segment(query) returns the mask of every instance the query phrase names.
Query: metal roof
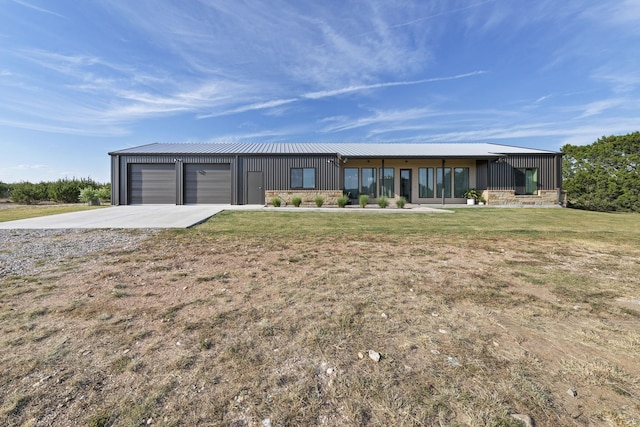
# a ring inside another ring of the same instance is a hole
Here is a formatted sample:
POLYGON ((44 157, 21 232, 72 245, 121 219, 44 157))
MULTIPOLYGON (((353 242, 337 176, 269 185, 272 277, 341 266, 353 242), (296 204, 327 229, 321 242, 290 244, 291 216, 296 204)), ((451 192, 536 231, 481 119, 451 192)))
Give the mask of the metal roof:
POLYGON ((557 152, 488 143, 315 143, 156 143, 110 152, 109 155, 187 155, 191 154, 236 155, 339 155, 343 157, 454 157, 494 157, 503 155, 516 154, 532 155, 539 154, 561 154, 557 152))

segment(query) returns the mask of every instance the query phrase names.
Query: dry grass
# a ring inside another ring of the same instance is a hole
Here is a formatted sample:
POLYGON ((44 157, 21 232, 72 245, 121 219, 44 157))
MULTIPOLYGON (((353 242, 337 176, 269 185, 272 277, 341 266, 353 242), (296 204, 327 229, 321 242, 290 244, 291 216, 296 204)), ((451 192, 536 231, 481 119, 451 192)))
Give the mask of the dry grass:
POLYGON ((431 425, 519 426, 510 413, 527 413, 540 425, 629 426, 640 425, 640 226, 640 216, 596 214, 556 209, 468 209, 452 215, 401 215, 232 212, 223 214, 194 229, 169 231, 153 235, 136 253, 105 253, 87 269, 79 260, 37 277, 8 277, 0 282, 1 351, 0 422, 5 425, 49 425, 138 426, 150 420, 155 426, 192 425, 262 426, 267 418, 273 426, 326 425, 431 425), (368 358, 370 348, 383 356, 378 363, 368 358), (578 392, 575 398, 566 393, 570 388, 578 392))

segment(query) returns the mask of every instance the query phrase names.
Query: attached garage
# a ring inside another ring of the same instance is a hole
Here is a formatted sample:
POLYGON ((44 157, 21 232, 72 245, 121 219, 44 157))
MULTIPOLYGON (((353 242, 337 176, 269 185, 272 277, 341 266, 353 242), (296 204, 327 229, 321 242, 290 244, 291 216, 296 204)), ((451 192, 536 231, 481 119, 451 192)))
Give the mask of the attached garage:
POLYGON ((176 176, 174 164, 129 164, 129 204, 176 204, 176 176))
POLYGON ((184 204, 231 204, 231 193, 232 185, 230 164, 184 164, 184 204))

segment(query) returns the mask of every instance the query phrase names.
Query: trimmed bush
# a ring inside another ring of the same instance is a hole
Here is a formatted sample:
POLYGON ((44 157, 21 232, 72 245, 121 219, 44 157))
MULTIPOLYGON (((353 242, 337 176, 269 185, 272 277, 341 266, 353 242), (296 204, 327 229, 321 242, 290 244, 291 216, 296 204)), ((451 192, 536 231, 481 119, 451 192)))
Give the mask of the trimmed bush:
POLYGON ((365 208, 369 201, 369 196, 365 194, 361 194, 363 195, 360 195, 358 201, 359 201, 359 205, 361 208, 365 208))
POLYGON ((324 205, 325 199, 323 197, 318 195, 319 196, 316 196, 314 200, 317 207, 322 207, 323 203, 324 205))
POLYGON ((292 198, 291 203, 296 207, 300 207, 302 201, 301 197, 296 196, 292 198))
POLYGON ((280 207, 282 202, 280 198, 279 197, 275 197, 272 199, 272 203, 274 207, 280 207))
POLYGON ((349 197, 345 195, 343 195, 337 199, 337 203, 340 208, 344 208, 348 203, 349 201, 349 197))
POLYGON ((379 198, 378 198, 377 202, 379 207, 381 208, 385 208, 388 207, 389 203, 387 198, 383 196, 379 198))
POLYGON ((399 197, 396 201, 396 205, 399 209, 403 209, 406 203, 406 199, 403 197, 399 197))

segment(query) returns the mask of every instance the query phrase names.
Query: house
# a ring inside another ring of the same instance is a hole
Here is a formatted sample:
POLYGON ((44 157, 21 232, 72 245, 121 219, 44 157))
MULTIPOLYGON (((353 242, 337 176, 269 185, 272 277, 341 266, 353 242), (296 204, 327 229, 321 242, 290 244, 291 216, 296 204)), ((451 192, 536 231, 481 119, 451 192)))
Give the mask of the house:
POLYGON ((142 204, 263 204, 277 196, 287 202, 297 195, 310 202, 318 195, 324 196, 327 204, 335 204, 336 199, 344 194, 355 200, 360 194, 368 194, 373 204, 380 195, 392 199, 403 196, 411 204, 457 204, 465 202, 464 193, 471 188, 479 189, 489 205, 562 205, 562 154, 557 152, 486 143, 416 143, 412 144, 380 143, 264 143, 258 144, 236 143, 156 143, 111 152, 112 203, 116 205, 142 204))

